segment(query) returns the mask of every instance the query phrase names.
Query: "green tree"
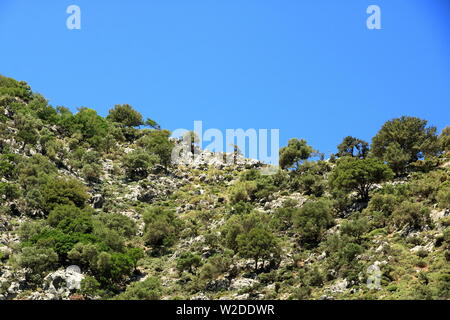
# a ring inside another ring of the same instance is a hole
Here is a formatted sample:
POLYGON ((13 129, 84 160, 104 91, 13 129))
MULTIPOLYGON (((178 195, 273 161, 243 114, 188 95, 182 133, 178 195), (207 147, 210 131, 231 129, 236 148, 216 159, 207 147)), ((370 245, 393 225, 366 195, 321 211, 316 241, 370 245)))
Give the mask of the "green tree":
POLYGON ((361 159, 345 157, 340 159, 330 175, 329 182, 331 188, 335 190, 343 190, 347 192, 355 191, 363 202, 369 200, 369 192, 375 184, 385 181, 393 177, 393 172, 387 165, 376 159, 361 159))
POLYGON ((142 147, 147 151, 155 155, 159 158, 158 162, 166 168, 170 165, 172 152, 174 146, 173 142, 169 138, 171 133, 167 130, 158 130, 156 131, 151 131, 137 141, 138 145, 142 147))
POLYGON ((42 248, 33 246, 29 246, 23 248, 18 258, 18 262, 21 267, 25 268, 29 268, 35 273, 39 275, 56 267, 58 260, 58 256, 53 249, 49 248, 42 248))
POLYGON ((307 202, 299 209, 293 213, 293 219, 294 225, 299 234, 301 242, 307 245, 313 246, 319 243, 323 238, 327 229, 331 227, 334 223, 334 220, 332 215, 330 202, 326 200, 320 199, 321 200, 307 202))
POLYGON ((29 102, 32 98, 33 94, 29 85, 24 81, 18 81, 12 78, 10 78, 0 75, 0 96, 7 95, 13 97, 17 97, 25 102, 29 102))
POLYGON ((147 209, 144 213, 145 230, 144 231, 144 241, 157 249, 170 247, 176 241, 180 226, 181 226, 179 220, 175 216, 173 212, 167 209, 160 207, 154 207, 147 209))
POLYGON ((148 175, 152 166, 158 162, 158 157, 154 155, 150 154, 141 148, 139 148, 127 154, 123 158, 123 165, 127 178, 131 180, 140 180, 146 178, 148 175))
POLYGON ((47 219, 47 223, 51 226, 62 230, 66 232, 75 232, 88 233, 92 231, 92 213, 88 210, 83 210, 73 205, 58 205, 51 211, 47 219))
POLYGON ((108 113, 107 119, 114 122, 119 123, 127 127, 134 127, 139 126, 144 124, 142 115, 131 106, 127 104, 119 105, 118 103, 113 109, 109 110, 109 115, 108 113))
POLYGON ((263 267, 265 262, 270 259, 279 255, 280 249, 275 238, 273 234, 266 230, 260 227, 256 227, 251 229, 248 233, 244 233, 237 236, 238 254, 244 258, 252 258, 255 262, 255 271, 259 270, 258 269, 258 261, 263 260, 263 267))
POLYGON ((450 127, 448 126, 442 130, 442 132, 439 137, 439 142, 442 150, 446 152, 450 152, 450 127))
POLYGON ((82 140, 87 141, 96 145, 96 142, 99 142, 100 138, 106 135, 108 128, 108 124, 106 120, 97 114, 95 110, 84 107, 78 109, 78 111, 74 116, 68 115, 62 118, 61 122, 66 131, 69 136, 77 133, 81 134, 82 140))
POLYGON ((348 136, 343 139, 342 143, 338 145, 338 151, 337 156, 341 157, 348 156, 360 158, 366 158, 367 155, 369 151, 369 145, 366 141, 350 136, 348 136))
POLYGON ((394 226, 398 228, 402 228, 406 226, 416 230, 420 229, 430 223, 430 212, 429 208, 425 207, 419 203, 415 203, 408 201, 404 201, 392 212, 392 222, 394 226))
POLYGON ((145 125, 157 130, 160 130, 161 128, 159 124, 155 121, 149 118, 147 118, 146 122, 145 120, 145 125))
POLYGON ((292 168, 297 169, 303 161, 308 159, 312 154, 314 152, 315 152, 313 148, 307 144, 306 140, 302 139, 301 140, 294 138, 288 141, 288 145, 286 147, 282 147, 279 152, 280 157, 279 162, 281 168, 286 169, 292 168))
POLYGON ((190 252, 186 252, 188 253, 183 253, 177 260, 177 269, 181 272, 187 270, 191 273, 193 273, 193 268, 199 267, 201 263, 201 257, 198 255, 194 254, 190 252))
POLYGON ((427 127, 427 121, 414 117, 402 116, 402 117, 387 121, 372 140, 372 152, 376 157, 393 165, 393 169, 398 173, 405 169, 406 165, 424 157, 434 155, 439 151, 439 146, 436 131, 436 127, 427 127), (406 164, 400 165, 402 162, 406 162, 406 164))
POLYGON ((73 205, 82 208, 84 207, 89 196, 84 185, 74 178, 62 178, 54 176, 47 176, 45 183, 38 188, 39 192, 42 196, 41 205, 45 212, 49 212, 58 205, 73 205))

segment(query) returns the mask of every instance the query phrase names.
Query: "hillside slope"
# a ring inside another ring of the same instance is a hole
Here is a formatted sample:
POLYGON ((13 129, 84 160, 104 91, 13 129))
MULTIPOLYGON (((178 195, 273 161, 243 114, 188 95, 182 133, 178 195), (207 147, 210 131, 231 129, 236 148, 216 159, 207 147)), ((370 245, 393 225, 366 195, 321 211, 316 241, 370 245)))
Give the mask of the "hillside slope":
POLYGON ((377 135, 371 150, 360 141, 354 145, 361 154, 341 154, 328 160, 308 161, 313 151, 303 140, 294 140, 280 152, 281 169, 273 175, 262 174, 263 164, 236 154, 213 154, 204 151, 195 161, 186 152, 184 164, 171 163, 171 151, 182 142, 173 139, 152 120, 143 121, 142 116, 128 105, 116 106, 107 118, 100 117, 93 109, 82 108, 74 115, 65 107, 53 108, 24 82, 0 76, 0 299, 448 299, 450 295, 450 171, 448 149, 448 130, 439 136, 427 131, 437 144, 432 156, 428 156, 429 145, 422 144, 415 152, 423 152, 426 156, 419 159, 397 158, 407 151, 405 145, 391 144, 377 151, 382 134, 377 135), (382 158, 397 145, 396 158, 382 158), (151 128, 138 129, 144 123, 151 128), (227 157, 234 157, 232 162, 226 163, 227 157))

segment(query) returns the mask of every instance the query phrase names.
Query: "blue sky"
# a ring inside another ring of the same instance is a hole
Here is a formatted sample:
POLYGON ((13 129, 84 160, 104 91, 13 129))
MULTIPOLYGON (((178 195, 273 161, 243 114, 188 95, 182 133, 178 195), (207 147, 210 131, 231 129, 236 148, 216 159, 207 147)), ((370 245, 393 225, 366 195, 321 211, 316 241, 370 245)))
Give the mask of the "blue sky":
POLYGON ((202 120, 204 128, 257 128, 280 128, 281 146, 291 137, 305 138, 314 147, 325 153, 333 152, 344 136, 352 135, 369 141, 386 120, 403 115, 411 115, 427 119, 440 129, 450 124, 450 1, 444 0, 221 0, 131 0, 127 1, 115 0, 0 0, 0 73, 29 83, 33 89, 47 97, 53 106, 64 105, 74 110, 81 106, 94 108, 103 116, 114 104, 128 103, 167 129, 192 128, 194 120, 202 120), (372 3, 381 7, 382 30, 367 30, 366 25, 366 8, 372 3), (67 30, 66 25, 66 7, 76 3, 81 9, 81 30, 67 30))

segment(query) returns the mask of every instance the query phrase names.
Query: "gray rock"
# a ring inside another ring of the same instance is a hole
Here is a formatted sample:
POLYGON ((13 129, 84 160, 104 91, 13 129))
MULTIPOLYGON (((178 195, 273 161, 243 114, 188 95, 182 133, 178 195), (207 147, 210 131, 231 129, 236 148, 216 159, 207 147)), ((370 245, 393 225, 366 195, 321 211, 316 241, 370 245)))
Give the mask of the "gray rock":
POLYGON ((240 278, 236 279, 233 279, 231 283, 230 288, 232 290, 240 290, 248 288, 253 286, 259 284, 259 281, 253 279, 245 278, 240 278))
POLYGON ((77 271, 82 271, 80 270, 73 266, 65 270, 59 270, 49 274, 44 278, 44 288, 48 293, 60 298, 66 298, 72 293, 81 288, 81 283, 85 276, 81 273, 77 271))
POLYGON ((219 280, 215 280, 211 281, 206 285, 205 290, 213 292, 225 291, 229 289, 230 285, 230 280, 226 279, 217 279, 219 280))

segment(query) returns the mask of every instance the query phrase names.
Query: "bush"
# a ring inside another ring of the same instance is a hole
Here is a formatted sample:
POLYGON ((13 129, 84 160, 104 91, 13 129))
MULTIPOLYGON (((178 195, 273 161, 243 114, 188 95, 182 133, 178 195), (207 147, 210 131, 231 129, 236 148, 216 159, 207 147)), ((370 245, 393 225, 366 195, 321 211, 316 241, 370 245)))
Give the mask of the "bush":
POLYGON ((62 178, 54 176, 48 176, 43 185, 39 186, 37 191, 42 195, 42 203, 39 204, 43 210, 48 213, 58 205, 73 205, 80 208, 84 207, 88 197, 85 186, 77 180, 72 178, 62 178))
POLYGON ((252 200, 254 193, 257 189, 257 186, 255 182, 251 181, 240 181, 233 185, 230 190, 230 194, 229 198, 231 203, 234 204, 241 202, 247 202, 252 200))
POLYGON ((201 257, 190 252, 186 253, 183 253, 177 260, 177 269, 181 272, 188 270, 191 273, 193 273, 193 268, 200 266, 201 261, 201 257))
POLYGON ((360 245, 353 242, 353 238, 346 235, 333 234, 329 236, 323 245, 328 257, 327 262, 328 268, 336 270, 337 272, 336 276, 347 277, 357 277, 358 273, 362 270, 362 264, 355 258, 359 255, 364 252, 364 248, 360 245))
POLYGON ((367 231, 368 233, 369 227, 370 229, 369 220, 365 217, 360 217, 355 219, 354 219, 343 222, 340 227, 340 230, 342 234, 350 236, 356 238, 358 241, 367 231))
POLYGON ((329 201, 320 199, 321 200, 307 202, 297 211, 295 213, 293 218, 294 224, 299 234, 302 243, 308 245, 316 245, 321 241, 327 229, 331 227, 334 222, 329 201))
POLYGON ((450 209, 450 186, 439 191, 437 195, 437 200, 440 208, 445 209, 450 209))
POLYGON ((99 221, 108 228, 117 232, 122 236, 127 237, 131 237, 136 235, 137 229, 136 223, 133 220, 122 214, 116 213, 101 213, 94 218, 99 221))
POLYGON ((100 284, 94 277, 90 276, 86 276, 82 281, 81 284, 80 293, 87 296, 92 297, 101 296, 105 293, 101 290, 101 286, 100 284))
POLYGON ((108 124, 105 119, 98 115, 96 111, 88 108, 78 108, 78 112, 74 115, 69 114, 61 119, 60 123, 64 129, 67 136, 80 135, 81 140, 89 143, 94 146, 98 146, 101 141, 102 137, 106 135, 108 131, 108 124))
POLYGON ((39 275, 47 271, 51 270, 57 266, 58 259, 58 255, 53 249, 49 248, 42 248, 34 246, 24 247, 21 252, 18 258, 18 262, 21 267, 26 268, 30 268, 34 274, 39 275))
POLYGON ((304 194, 309 195, 313 195, 317 197, 318 197, 322 196, 325 190, 325 186, 323 178, 321 176, 308 173, 306 174, 300 175, 297 179, 297 183, 299 187, 300 190, 304 192, 304 194))
POLYGON ((241 234, 250 232, 251 229, 256 228, 261 228, 267 225, 267 221, 264 221, 263 217, 256 213, 249 214, 232 216, 227 222, 223 228, 222 232, 224 239, 225 245, 232 250, 236 252, 238 248, 237 237, 241 234))
POLYGON ((223 253, 214 255, 209 258, 207 262, 201 268, 199 272, 199 278, 203 280, 212 280, 223 274, 227 272, 233 273, 233 270, 230 270, 230 267, 233 261, 234 252, 230 250, 226 249, 223 253))
POLYGON ((122 105, 115 105, 114 109, 109 110, 109 114, 107 117, 107 119, 114 122, 119 123, 127 127, 134 127, 139 126, 144 124, 143 120, 142 115, 131 106, 127 104, 122 105))
POLYGON ((119 295, 114 298, 116 300, 160 300, 162 293, 162 289, 160 283, 158 279, 153 277, 151 277, 141 282, 136 282, 127 287, 126 291, 119 295))
POLYGON ((278 229, 282 231, 284 231, 290 228, 293 224, 292 218, 294 214, 298 209, 294 206, 298 203, 295 201, 289 201, 289 200, 284 203, 283 202, 283 207, 279 208, 276 209, 273 215, 273 218, 271 222, 271 225, 278 229))
POLYGON ((59 229, 66 233, 78 232, 79 233, 88 233, 92 232, 93 228, 92 218, 92 214, 90 210, 82 210, 79 208, 72 205, 60 205, 55 207, 50 213, 46 222, 51 226, 59 229))
POLYGON ((169 247, 174 244, 177 238, 177 235, 180 231, 180 221, 177 219, 172 211, 158 207, 153 207, 144 212, 144 220, 145 224, 144 239, 145 243, 150 245, 156 248, 165 248, 169 247))
POLYGON ((148 152, 157 156, 158 160, 157 162, 167 168, 171 162, 172 151, 174 147, 173 142, 169 140, 170 132, 166 130, 158 130, 156 131, 151 131, 137 141, 137 144, 143 148, 148 152))
POLYGON ((149 153, 141 149, 137 149, 125 155, 122 161, 125 172, 128 179, 133 180, 139 180, 143 179, 147 177, 151 168, 154 164, 158 163, 159 160, 157 156, 148 154, 149 153))
POLYGON ((392 224, 398 228, 402 228, 406 226, 413 229, 417 230, 422 228, 430 222, 430 209, 424 206, 419 203, 413 203, 408 201, 404 201, 395 209, 392 215, 392 224))
POLYGON ((100 280, 100 282, 107 283, 109 279, 114 281, 118 281, 122 280, 126 276, 131 275, 136 265, 136 261, 130 256, 126 254, 114 252, 112 253, 104 252, 100 252, 96 260, 96 265, 92 267, 100 280))

